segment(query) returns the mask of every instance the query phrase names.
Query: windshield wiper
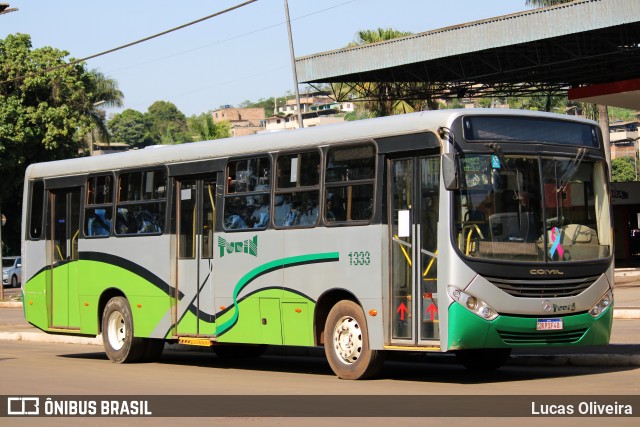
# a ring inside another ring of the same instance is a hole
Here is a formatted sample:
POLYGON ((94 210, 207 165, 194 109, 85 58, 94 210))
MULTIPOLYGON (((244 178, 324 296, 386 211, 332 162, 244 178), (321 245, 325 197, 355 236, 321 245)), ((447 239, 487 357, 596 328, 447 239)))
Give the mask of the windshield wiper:
POLYGON ((586 153, 586 148, 583 147, 579 148, 577 153, 558 182, 558 188, 555 190, 559 193, 564 193, 567 186, 571 181, 578 169, 586 153))
MULTIPOLYGON (((520 191, 519 187, 519 183, 520 171, 516 170, 515 173, 515 183, 511 182, 511 188, 514 193, 514 200, 516 200, 518 205, 518 228, 522 230, 522 206, 523 198, 520 191)), ((502 151, 501 146, 496 142, 485 144, 486 148, 487 147, 497 156, 499 160, 501 165, 503 165, 508 174, 512 173, 506 158, 502 151)))
MULTIPOLYGON (((500 165, 504 165, 505 170, 509 173, 512 173, 511 169, 510 169, 506 158, 499 144, 494 142, 494 143, 485 144, 485 146, 492 150, 495 155, 497 156, 500 161, 500 165)), ((519 179, 520 173, 517 169, 515 172, 516 183, 512 183, 511 188, 514 192, 514 200, 517 200, 520 205, 523 200, 519 188, 519 179)))

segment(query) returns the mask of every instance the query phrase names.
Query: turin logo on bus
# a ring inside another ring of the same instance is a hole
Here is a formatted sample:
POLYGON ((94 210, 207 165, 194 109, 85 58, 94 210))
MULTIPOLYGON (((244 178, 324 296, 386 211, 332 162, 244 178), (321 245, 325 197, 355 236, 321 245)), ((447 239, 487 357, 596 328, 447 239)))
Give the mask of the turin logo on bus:
POLYGON ((221 259, 225 254, 239 253, 243 253, 251 255, 257 258, 258 252, 258 237, 257 235, 250 239, 247 239, 241 242, 229 242, 225 239, 221 237, 218 237, 218 246, 220 250, 220 255, 221 259))

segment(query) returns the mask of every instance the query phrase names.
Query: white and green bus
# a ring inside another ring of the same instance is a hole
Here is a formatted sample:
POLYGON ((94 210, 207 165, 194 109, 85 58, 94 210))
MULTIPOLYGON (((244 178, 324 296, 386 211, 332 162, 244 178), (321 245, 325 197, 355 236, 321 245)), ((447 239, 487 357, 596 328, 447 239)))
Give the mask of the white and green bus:
POLYGON ((210 346, 221 356, 258 355, 269 345, 323 347, 333 371, 343 379, 367 378, 378 372, 387 351, 454 352, 467 368, 492 370, 507 361, 512 348, 597 345, 609 342, 613 309, 612 230, 607 165, 600 129, 593 121, 547 113, 484 109, 433 111, 283 132, 144 149, 111 155, 30 165, 26 173, 23 216, 24 311, 28 322, 48 333, 103 337, 106 354, 114 363, 148 361, 159 358, 165 342, 210 346))

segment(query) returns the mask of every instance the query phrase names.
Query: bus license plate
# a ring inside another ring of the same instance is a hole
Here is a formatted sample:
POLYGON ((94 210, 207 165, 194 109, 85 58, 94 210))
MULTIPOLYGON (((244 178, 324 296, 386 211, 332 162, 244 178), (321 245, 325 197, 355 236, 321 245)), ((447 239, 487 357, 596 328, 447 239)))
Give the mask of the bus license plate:
POLYGON ((551 318, 549 319, 537 319, 537 330, 563 330, 563 322, 561 318, 551 318))

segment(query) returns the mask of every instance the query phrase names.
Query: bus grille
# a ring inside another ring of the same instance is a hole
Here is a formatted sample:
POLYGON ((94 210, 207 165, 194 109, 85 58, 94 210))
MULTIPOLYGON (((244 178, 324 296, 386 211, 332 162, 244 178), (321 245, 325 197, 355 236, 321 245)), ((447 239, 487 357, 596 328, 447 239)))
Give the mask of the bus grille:
POLYGON ((541 298, 577 296, 592 285, 600 276, 593 276, 576 279, 563 279, 559 280, 555 279, 536 279, 532 280, 512 279, 507 279, 486 277, 486 279, 502 290, 513 296, 527 298, 541 298))
POLYGON ((510 332, 498 330, 498 333, 502 339, 506 344, 524 344, 528 345, 555 344, 568 344, 575 343, 581 339, 587 330, 586 328, 569 331, 555 331, 533 332, 510 332))

